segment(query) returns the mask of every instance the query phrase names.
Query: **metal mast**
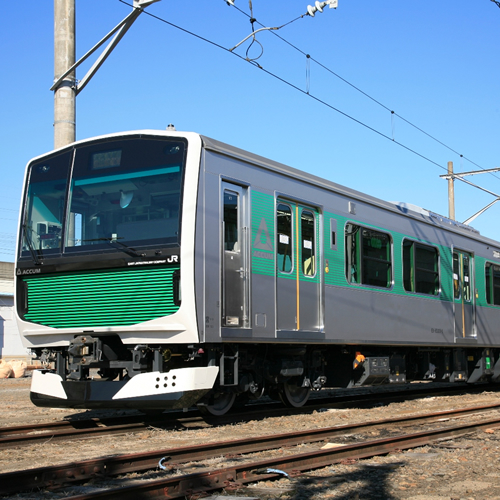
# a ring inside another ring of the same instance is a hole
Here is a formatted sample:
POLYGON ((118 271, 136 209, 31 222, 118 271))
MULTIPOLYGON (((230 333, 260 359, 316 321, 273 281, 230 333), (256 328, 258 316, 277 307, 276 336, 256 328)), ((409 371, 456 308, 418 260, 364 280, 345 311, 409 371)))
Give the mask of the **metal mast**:
MULTIPOLYGON (((75 64, 75 0, 54 0, 54 72, 56 80, 75 64)), ((75 141, 76 137, 76 100, 75 71, 71 71, 54 90, 54 149, 58 148, 75 141)))
POLYGON ((51 88, 54 92, 54 149, 62 147, 76 140, 76 96, 84 88, 130 27, 147 6, 161 0, 134 0, 132 12, 81 58, 75 63, 75 0, 54 0, 54 45, 55 51, 54 64, 55 74, 54 83, 51 88), (79 83, 76 79, 75 74, 76 68, 107 41, 113 34, 114 36, 92 67, 79 83))

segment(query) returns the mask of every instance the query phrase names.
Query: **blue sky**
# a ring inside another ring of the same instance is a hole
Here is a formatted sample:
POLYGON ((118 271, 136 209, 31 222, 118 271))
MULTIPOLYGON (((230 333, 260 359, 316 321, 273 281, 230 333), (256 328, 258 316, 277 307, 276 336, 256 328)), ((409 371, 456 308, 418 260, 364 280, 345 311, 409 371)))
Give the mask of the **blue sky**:
MULTIPOLYGON (((500 10, 491 0, 422 2, 339 0, 338 10, 328 9, 312 18, 306 16, 276 31, 288 44, 266 31, 256 35, 264 50, 258 62, 265 71, 226 51, 170 25, 175 25, 230 50, 251 32, 248 0, 234 0, 241 12, 220 0, 195 2, 163 0, 145 9, 172 24, 142 14, 77 100, 77 139, 125 130, 162 129, 172 122, 178 130, 195 131, 389 201, 406 201, 447 216, 447 182, 438 176, 445 173, 447 161, 453 161, 456 172, 500 167, 498 83, 500 79, 498 41, 500 10), (425 131, 447 147, 416 130, 400 117, 425 131), (369 95, 372 100, 335 76, 332 72, 369 95)), ((1 108, 0 261, 14 261, 16 227, 25 166, 30 159, 53 148, 53 95, 50 89, 53 79, 53 1, 28 0, 22 3, 5 2, 0 20, 1 108)), ((77 34, 77 57, 81 56, 130 12, 131 7, 119 0, 76 0, 77 34)), ((306 12, 307 2, 299 0, 253 0, 253 16, 266 27, 281 26, 306 12)), ((457 220, 463 221, 495 198, 457 181, 455 187, 457 220)), ((499 239, 500 202, 472 223, 484 236, 499 239)), ((467 178, 500 195, 500 173, 467 178)), ((78 70, 77 79, 83 77, 93 60, 78 70)), ((234 51, 244 58, 249 41, 234 51)), ((261 52, 254 44, 248 55, 253 58, 261 52)))

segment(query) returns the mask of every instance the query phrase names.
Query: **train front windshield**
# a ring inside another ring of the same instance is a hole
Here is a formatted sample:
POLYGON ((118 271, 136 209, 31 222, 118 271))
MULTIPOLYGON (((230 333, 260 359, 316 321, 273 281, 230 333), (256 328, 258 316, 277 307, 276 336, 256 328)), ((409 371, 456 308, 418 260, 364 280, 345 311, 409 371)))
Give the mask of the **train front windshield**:
POLYGON ((35 259, 68 254, 124 250, 134 247, 161 246, 174 246, 180 244, 180 216, 186 144, 183 140, 131 138, 115 141, 108 141, 79 146, 36 162, 29 166, 27 194, 22 227, 21 256, 35 259))

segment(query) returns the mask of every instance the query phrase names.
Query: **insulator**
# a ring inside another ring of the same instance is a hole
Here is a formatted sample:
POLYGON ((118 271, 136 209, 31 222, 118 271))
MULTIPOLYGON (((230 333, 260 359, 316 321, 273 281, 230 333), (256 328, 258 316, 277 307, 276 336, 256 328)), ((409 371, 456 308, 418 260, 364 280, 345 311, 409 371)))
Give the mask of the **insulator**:
POLYGON ((317 8, 313 6, 309 5, 307 7, 307 13, 312 17, 314 17, 317 10, 317 8))

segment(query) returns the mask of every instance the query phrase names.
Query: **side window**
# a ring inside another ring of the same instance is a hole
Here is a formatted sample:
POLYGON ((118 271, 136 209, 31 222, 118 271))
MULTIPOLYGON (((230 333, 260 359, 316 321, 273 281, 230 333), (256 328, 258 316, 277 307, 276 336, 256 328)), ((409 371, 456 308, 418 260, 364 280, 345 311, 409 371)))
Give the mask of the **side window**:
POLYGON ((391 240, 389 235, 385 233, 351 224, 347 224, 345 232, 346 254, 346 274, 347 280, 351 283, 356 283, 386 288, 390 287, 392 283, 391 240))
POLYGON ((500 305, 500 266, 487 262, 485 267, 486 289, 486 298, 488 304, 496 305, 500 305))
POLYGON ((303 209, 301 217, 301 231, 302 253, 302 271, 305 276, 314 276, 316 272, 315 269, 315 226, 314 213, 303 209))
POLYGON ((277 216, 277 266, 279 271, 285 273, 289 273, 293 270, 292 224, 292 212, 290 206, 282 203, 279 203, 277 207, 276 218, 277 216))
POLYGON ((403 280, 405 291, 433 295, 439 294, 439 266, 438 252, 436 248, 409 240, 404 240, 403 245, 403 280))

